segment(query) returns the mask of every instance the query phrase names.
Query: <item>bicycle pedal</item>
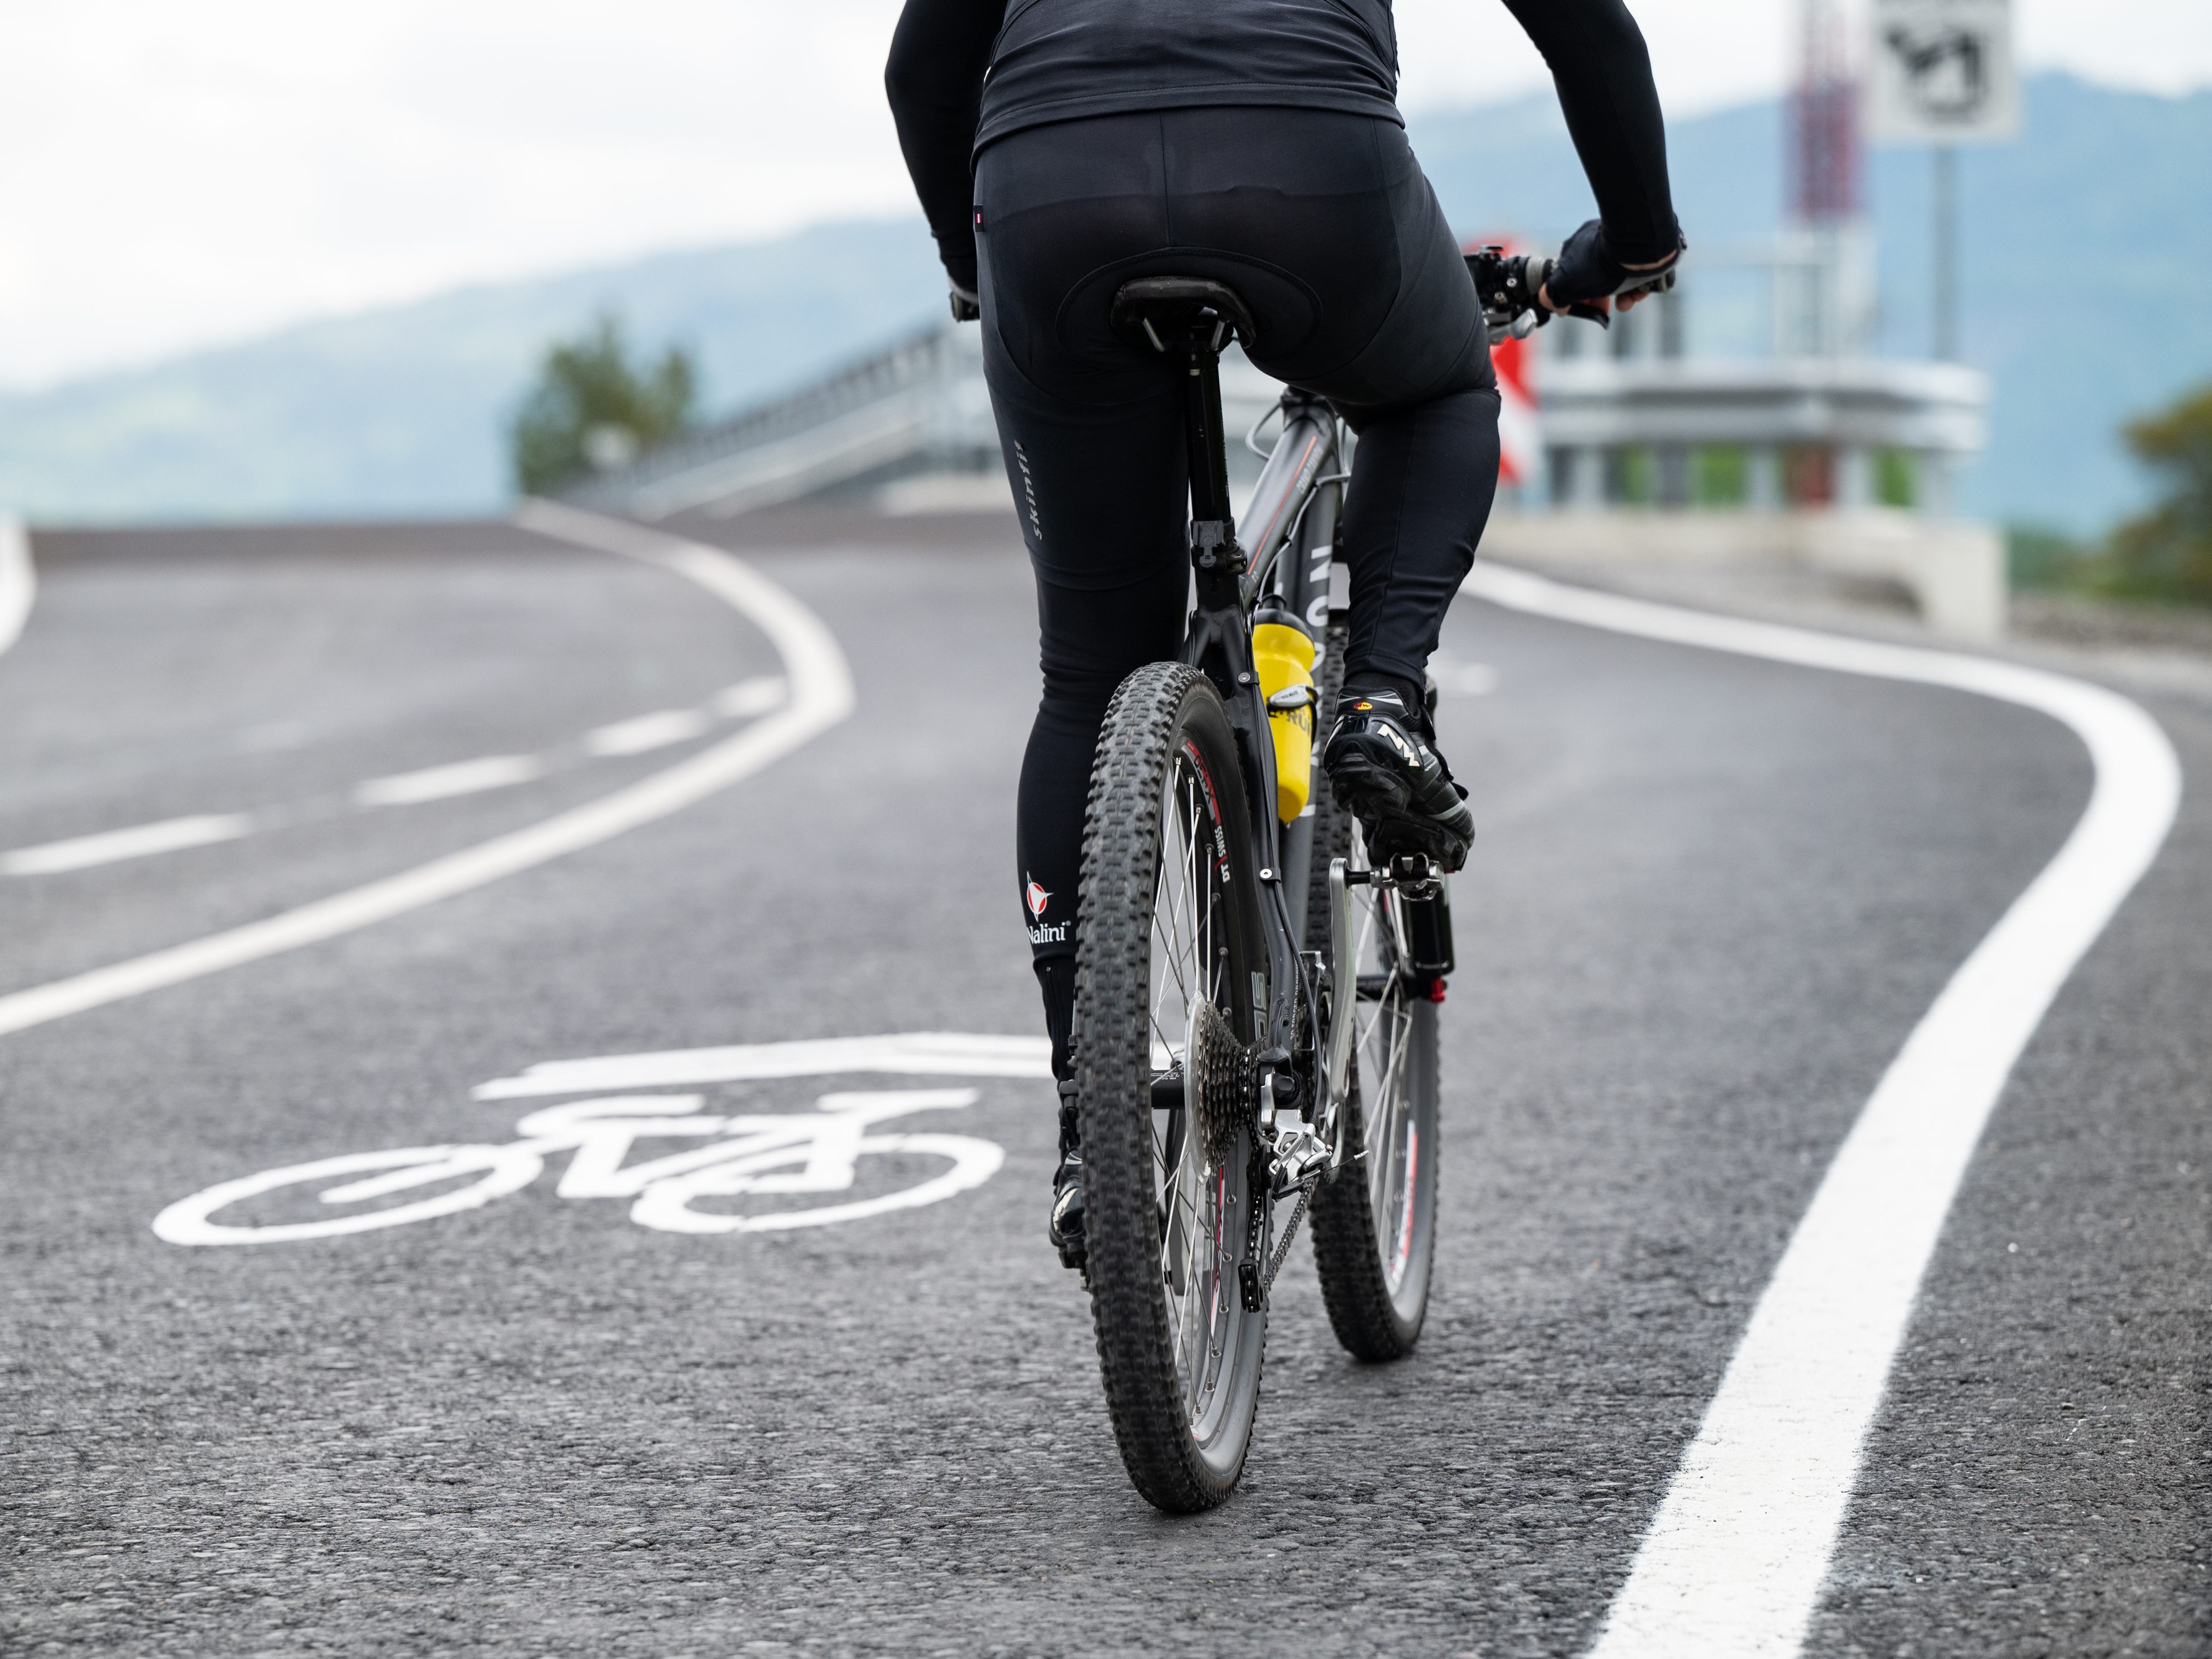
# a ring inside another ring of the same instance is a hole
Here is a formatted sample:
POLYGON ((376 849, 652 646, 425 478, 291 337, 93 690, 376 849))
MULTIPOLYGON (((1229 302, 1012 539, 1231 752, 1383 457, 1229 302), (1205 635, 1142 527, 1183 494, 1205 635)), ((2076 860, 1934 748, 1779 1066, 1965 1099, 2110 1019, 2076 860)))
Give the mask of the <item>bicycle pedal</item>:
POLYGON ((1424 854, 1414 854, 1397 856, 1389 861, 1389 882, 1406 897, 1412 900, 1424 900, 1435 897, 1441 890, 1443 872, 1434 860, 1424 854))

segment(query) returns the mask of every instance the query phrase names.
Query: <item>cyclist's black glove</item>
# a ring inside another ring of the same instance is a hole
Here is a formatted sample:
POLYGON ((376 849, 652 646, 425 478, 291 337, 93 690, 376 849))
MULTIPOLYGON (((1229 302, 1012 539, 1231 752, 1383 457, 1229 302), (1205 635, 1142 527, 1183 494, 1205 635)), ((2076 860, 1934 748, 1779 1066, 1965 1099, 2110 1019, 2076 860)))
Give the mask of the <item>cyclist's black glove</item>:
POLYGON ((1650 270, 1631 270, 1613 255, 1601 220, 1588 221, 1571 236, 1552 264, 1546 280, 1550 301, 1570 315, 1609 325, 1609 313, 1593 303, 1645 285, 1671 286, 1671 273, 1682 249, 1678 232, 1676 248, 1664 264, 1650 270))

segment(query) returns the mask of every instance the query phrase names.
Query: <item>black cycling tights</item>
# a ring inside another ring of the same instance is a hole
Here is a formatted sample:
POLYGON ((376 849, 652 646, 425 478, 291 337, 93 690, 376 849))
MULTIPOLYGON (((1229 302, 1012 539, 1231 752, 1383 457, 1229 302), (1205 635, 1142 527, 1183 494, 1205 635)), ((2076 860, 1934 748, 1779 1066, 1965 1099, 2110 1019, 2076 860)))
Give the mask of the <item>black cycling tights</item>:
POLYGON ((1038 580, 1043 696, 1021 777, 1018 847, 1024 915, 1064 1075, 1081 844, 1091 761, 1108 701, 1128 672, 1177 653, 1186 617, 1188 487, 1176 365, 1121 343, 1108 324, 1113 291, 1136 276, 1181 273, 1224 281, 1243 297, 1259 327, 1250 357, 1275 377, 1328 398, 1359 434, 1342 532, 1352 587, 1347 678, 1382 674, 1419 681, 1486 520, 1496 487, 1498 397, 1474 287, 1434 196, 1396 125, 1379 118, 1303 109, 1239 106, 1117 115, 1029 129, 992 144, 979 156, 975 184, 986 368, 1009 472, 1038 580))

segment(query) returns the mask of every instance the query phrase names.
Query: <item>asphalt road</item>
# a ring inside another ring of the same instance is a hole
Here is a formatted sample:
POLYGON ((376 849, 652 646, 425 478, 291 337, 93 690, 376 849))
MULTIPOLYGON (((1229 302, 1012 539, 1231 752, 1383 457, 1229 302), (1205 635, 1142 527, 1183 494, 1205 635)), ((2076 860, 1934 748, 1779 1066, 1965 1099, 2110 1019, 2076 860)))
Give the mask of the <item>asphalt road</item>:
MULTIPOLYGON (((793 1231, 694 1234, 638 1224, 617 1199, 559 1196, 560 1168, 483 1206, 378 1231, 202 1249, 155 1237, 165 1206, 254 1172, 383 1148, 507 1140, 544 1098, 477 1098, 478 1086, 559 1059, 918 1031, 1030 1035, 1037 1023, 1013 894, 1011 797, 1035 680, 1031 600, 1010 528, 787 514, 687 531, 726 540, 829 624, 858 683, 853 718, 711 799, 581 852, 336 939, 0 1036, 0 1115, 9 1147, 0 1228, 0 1651, 99 1654, 742 1653, 1569 1655, 1587 1647, 1825 1165, 1914 1022, 2072 828, 2092 780, 2081 744, 2041 715, 1967 696, 1626 639, 1462 602, 1445 643, 1463 672, 1440 726, 1485 832, 1455 897, 1462 964, 1445 1012, 1444 1196, 1434 1308, 1419 1353, 1389 1369, 1352 1364, 1334 1346, 1303 1249, 1277 1289, 1260 1436, 1240 1496, 1209 1516, 1165 1520, 1134 1496, 1111 1447, 1082 1295, 1042 1238, 1053 1138, 1048 1085, 1026 1078, 803 1075, 693 1085, 702 1112, 807 1115, 827 1091, 972 1087, 886 1127, 1003 1148, 1003 1169, 942 1202, 793 1231)), ((240 926, 540 821, 657 773, 757 718, 778 655, 742 617, 679 577, 499 526, 41 536, 38 603, 0 682, 0 995, 240 926), (225 838, 119 859, 86 836, 210 818, 225 838), (489 757, 514 762, 500 787, 371 789, 489 757)), ((2016 1073, 1951 1213, 1876 1425, 1806 1651, 1820 1656, 2212 1654, 2206 1258, 2212 1238, 2212 808, 2192 793, 2162 857, 2063 992, 2016 1073)), ((2191 780, 2212 775, 2212 706, 2154 702, 2191 780)), ((866 1160, 856 1197, 891 1193, 942 1166, 915 1152, 866 1160)), ((324 1213, 295 1191, 247 1199, 225 1218, 279 1225, 324 1213)))

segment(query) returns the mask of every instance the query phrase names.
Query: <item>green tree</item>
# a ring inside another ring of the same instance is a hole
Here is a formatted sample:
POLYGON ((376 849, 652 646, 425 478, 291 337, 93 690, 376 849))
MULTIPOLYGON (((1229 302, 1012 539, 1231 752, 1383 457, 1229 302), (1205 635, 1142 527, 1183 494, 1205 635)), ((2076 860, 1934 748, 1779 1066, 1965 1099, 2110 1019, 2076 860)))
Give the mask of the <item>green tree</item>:
POLYGON ((2167 484, 2169 492, 2153 512, 2122 526, 2113 535, 2097 584, 2106 591, 2123 597, 2212 603, 2212 385, 2186 395, 2163 411, 2131 424, 2124 431, 2132 452, 2167 484))
POLYGON ((638 453, 683 433, 691 422, 697 376, 690 356, 672 346, 655 364, 632 363, 619 319, 603 313, 583 334, 548 349, 536 383, 527 395, 511 427, 511 450, 516 485, 524 494, 544 494, 595 469, 621 465, 638 453))

